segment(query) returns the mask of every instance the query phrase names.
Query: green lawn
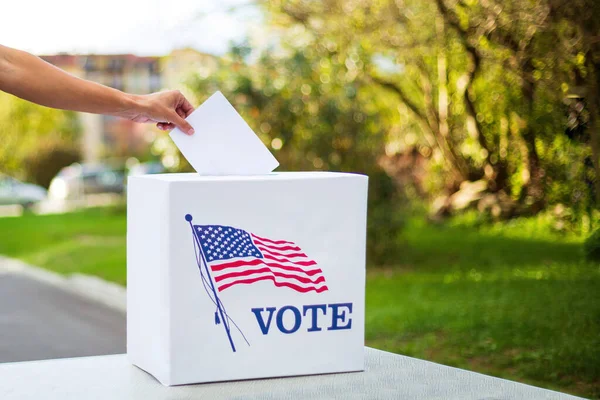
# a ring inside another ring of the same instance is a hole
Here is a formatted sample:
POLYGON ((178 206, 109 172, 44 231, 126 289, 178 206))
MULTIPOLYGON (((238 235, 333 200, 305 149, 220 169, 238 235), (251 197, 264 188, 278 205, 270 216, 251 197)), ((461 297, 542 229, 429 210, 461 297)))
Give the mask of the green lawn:
POLYGON ((536 226, 536 221, 518 221, 491 227, 477 228, 454 225, 433 226, 411 220, 404 232, 405 255, 398 266, 381 269, 371 269, 368 275, 366 337, 369 345, 395 352, 587 397, 600 397, 600 265, 582 262, 580 239, 550 234, 546 226, 536 226))
POLYGON ((65 274, 76 272, 94 275, 122 284, 126 284, 126 245, 125 241, 126 227, 125 213, 121 210, 109 208, 98 208, 70 214, 37 216, 31 214, 15 218, 0 218, 0 254, 22 259, 32 264, 65 274))
MULTIPOLYGON (((368 275, 366 341, 370 346, 588 397, 600 397, 600 265, 582 262, 580 238, 552 233, 548 222, 540 218, 477 227, 456 221, 434 226, 415 218, 409 220, 398 244, 403 250, 403 258, 390 267, 370 268, 368 275)), ((16 257, 61 273, 79 272, 96 275, 120 283, 125 284, 125 217, 122 210, 94 209, 79 213, 51 216, 27 216, 0 219, 0 254, 16 257)))

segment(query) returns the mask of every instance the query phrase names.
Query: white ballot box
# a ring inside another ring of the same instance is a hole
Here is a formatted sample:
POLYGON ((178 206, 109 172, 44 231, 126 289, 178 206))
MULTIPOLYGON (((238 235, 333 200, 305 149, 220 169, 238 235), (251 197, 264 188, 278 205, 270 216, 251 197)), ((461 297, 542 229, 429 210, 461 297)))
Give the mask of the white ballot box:
POLYGON ((127 217, 127 351, 130 362, 151 374, 165 385, 170 385, 352 371, 364 369, 365 255, 367 193, 367 177, 362 175, 324 172, 290 172, 251 176, 202 176, 196 173, 137 176, 129 178, 127 217))

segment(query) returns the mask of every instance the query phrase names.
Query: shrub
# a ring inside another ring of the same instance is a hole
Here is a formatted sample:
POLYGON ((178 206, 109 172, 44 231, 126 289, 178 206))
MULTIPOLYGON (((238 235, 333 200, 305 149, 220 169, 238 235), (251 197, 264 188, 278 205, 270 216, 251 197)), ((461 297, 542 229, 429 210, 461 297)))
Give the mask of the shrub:
POLYGON ((369 193, 367 229, 367 260, 369 265, 373 266, 392 265, 399 262, 401 254, 401 249, 400 245, 401 233, 404 223, 402 209, 403 205, 400 200, 396 189, 390 177, 382 171, 378 171, 369 174, 369 193))
POLYGON ((25 158, 23 164, 27 180, 47 188, 49 187, 51 181, 62 168, 80 160, 80 154, 77 148, 59 139, 48 139, 39 143, 25 158))
POLYGON ((600 262, 600 229, 597 229, 588 237, 584 243, 584 250, 585 258, 589 261, 600 262))

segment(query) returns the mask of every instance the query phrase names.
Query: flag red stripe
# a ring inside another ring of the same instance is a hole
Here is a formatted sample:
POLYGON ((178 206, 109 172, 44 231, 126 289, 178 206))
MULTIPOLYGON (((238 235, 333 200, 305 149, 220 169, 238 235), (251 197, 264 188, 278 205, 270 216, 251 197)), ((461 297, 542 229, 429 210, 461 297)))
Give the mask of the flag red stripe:
POLYGON ((293 257, 304 257, 308 258, 307 254, 301 253, 281 253, 274 251, 262 246, 257 246, 259 250, 269 253, 272 255, 276 256, 293 257))
POLYGON ((303 253, 302 249, 300 247, 296 246, 292 248, 289 248, 289 246, 280 247, 274 246, 276 245, 265 244, 259 241, 255 240, 254 239, 254 244, 258 247, 267 249, 267 250, 276 252, 280 252, 283 254, 288 254, 303 253))
POLYGON ((267 244, 255 239, 254 242, 257 245, 261 245, 266 247, 270 249, 281 251, 287 250, 302 251, 299 247, 295 246, 286 246, 280 247, 267 244))
POLYGON ((317 284, 325 281, 324 275, 321 275, 316 279, 314 281, 309 278, 304 277, 296 275, 287 274, 275 271, 267 267, 263 268, 255 269, 229 273, 223 274, 215 277, 215 282, 219 282, 225 279, 247 276, 260 273, 269 273, 276 277, 280 277, 285 278, 298 280, 300 282, 307 284, 317 284))
POLYGON ((248 279, 238 280, 219 286, 217 290, 222 291, 234 285, 239 284, 250 284, 258 281, 265 280, 272 280, 275 286, 280 287, 288 287, 299 292, 305 293, 310 291, 314 291, 318 293, 328 290, 328 286, 314 287, 304 287, 287 282, 278 282, 274 276, 264 276, 255 278, 248 279))
POLYGON ((311 270, 307 270, 300 268, 278 264, 279 263, 266 262, 261 259, 255 259, 250 261, 242 260, 238 260, 231 262, 215 265, 211 265, 211 270, 215 272, 221 271, 228 268, 233 268, 243 266, 254 266, 262 264, 269 266, 276 267, 287 270, 301 272, 306 274, 312 276, 318 273, 322 273, 322 270, 319 268, 311 270))
POLYGON ((316 262, 311 260, 307 261, 294 261, 286 259, 277 258, 267 254, 265 254, 263 258, 267 259, 280 262, 287 262, 302 266, 308 266, 317 265, 317 263, 316 262))
POLYGON ((252 237, 253 237, 262 241, 263 241, 275 244, 290 244, 294 245, 295 243, 289 241, 279 240, 273 240, 261 237, 257 235, 251 233, 252 237))

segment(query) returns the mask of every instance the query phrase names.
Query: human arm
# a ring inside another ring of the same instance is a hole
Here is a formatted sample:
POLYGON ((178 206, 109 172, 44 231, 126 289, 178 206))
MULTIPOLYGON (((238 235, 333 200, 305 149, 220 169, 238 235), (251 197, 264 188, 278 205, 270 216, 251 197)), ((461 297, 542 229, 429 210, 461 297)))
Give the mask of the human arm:
POLYGON ((0 90, 24 99, 44 106, 61 109, 122 117, 137 122, 154 122, 162 130, 172 129, 176 126, 188 134, 193 134, 193 129, 185 119, 193 110, 192 106, 179 91, 169 91, 143 95, 133 95, 90 81, 78 78, 60 69, 29 53, 0 45, 0 90))

